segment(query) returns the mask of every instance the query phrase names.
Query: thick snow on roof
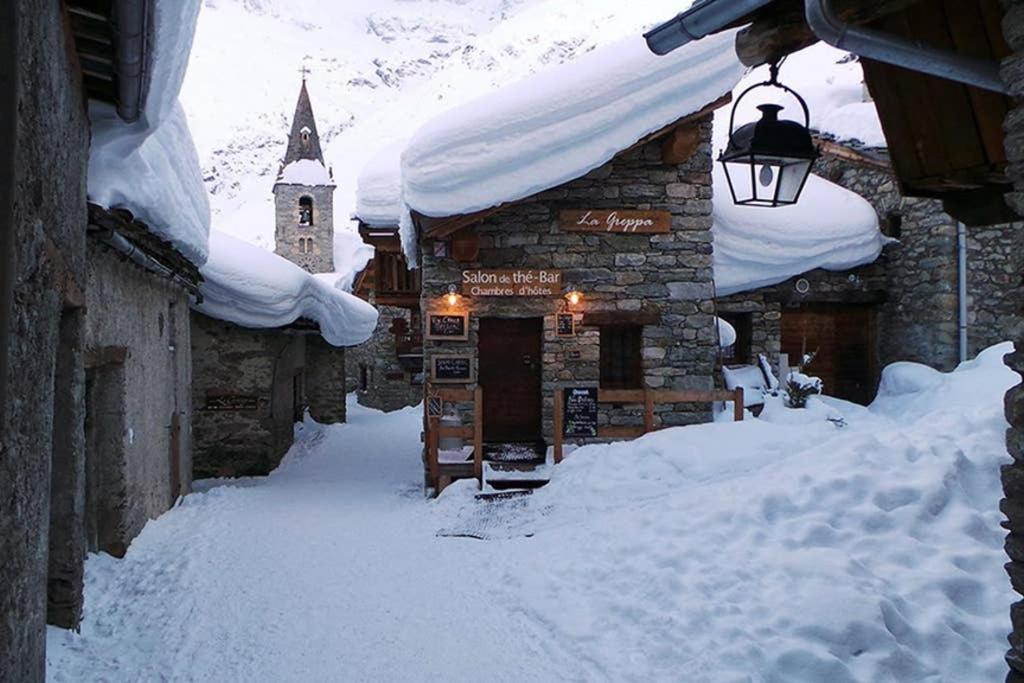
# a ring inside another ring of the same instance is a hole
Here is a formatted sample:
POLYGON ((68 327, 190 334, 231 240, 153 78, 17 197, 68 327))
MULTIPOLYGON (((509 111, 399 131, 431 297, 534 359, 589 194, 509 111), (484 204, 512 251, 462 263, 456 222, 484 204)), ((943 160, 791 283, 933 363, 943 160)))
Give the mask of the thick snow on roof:
POLYGON ((364 270, 368 263, 373 257, 375 252, 374 247, 365 243, 357 232, 342 229, 335 231, 334 242, 334 258, 335 272, 321 275, 335 287, 347 292, 351 292, 355 277, 364 270))
POLYGON ((334 182, 324 164, 316 159, 300 159, 290 163, 283 168, 276 183, 312 186, 333 186, 334 182))
POLYGON ((88 172, 88 193, 90 200, 107 207, 123 207, 148 224, 154 232, 171 241, 184 255, 199 265, 207 259, 210 212, 198 158, 184 113, 177 101, 187 66, 200 0, 156 0, 154 8, 149 87, 139 120, 130 124, 121 120, 109 105, 93 101, 89 104, 93 135, 88 172))
POLYGON ((362 343, 370 337, 377 323, 377 311, 369 304, 335 287, 329 282, 310 274, 290 261, 261 248, 214 230, 210 236, 210 257, 201 270, 205 280, 201 287, 203 301, 195 307, 205 315, 253 328, 273 328, 289 325, 301 317, 318 322, 323 338, 334 346, 348 346, 362 343))
POLYGON ((721 166, 716 162, 714 172, 714 263, 716 290, 721 296, 774 284, 814 269, 843 270, 875 261, 889 240, 879 232, 877 214, 869 203, 856 194, 812 174, 797 205, 788 207, 770 208, 736 206, 733 202, 721 166))
MULTIPOLYGON (((857 142, 866 147, 887 147, 874 103, 868 99, 861 64, 854 56, 823 43, 818 43, 788 57, 780 68, 779 81, 797 92, 806 100, 810 113, 811 128, 842 142, 852 143, 857 142)), ((755 106, 769 101, 787 106, 784 116, 803 122, 799 106, 792 97, 775 88, 759 88, 741 101, 737 116, 737 126, 761 118, 755 106)), ((746 76, 735 92, 737 96, 748 86, 769 79, 768 67, 764 66, 754 70, 746 76)))
POLYGON ((401 175, 401 154, 409 140, 400 139, 384 147, 362 168, 357 179, 356 208, 355 217, 371 226, 381 227, 398 225, 403 209, 401 175))
POLYGON ((735 32, 729 30, 686 46, 662 58, 652 54, 641 36, 631 37, 464 104, 420 127, 402 156, 403 195, 407 206, 429 217, 468 213, 526 197, 585 175, 647 135, 702 108, 732 90, 744 72, 733 51, 735 32))

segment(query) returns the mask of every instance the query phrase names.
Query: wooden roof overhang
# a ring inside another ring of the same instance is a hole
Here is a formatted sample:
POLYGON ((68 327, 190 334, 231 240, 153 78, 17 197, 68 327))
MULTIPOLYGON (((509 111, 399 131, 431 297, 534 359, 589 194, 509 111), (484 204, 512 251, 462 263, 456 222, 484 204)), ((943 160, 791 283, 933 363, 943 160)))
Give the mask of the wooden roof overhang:
MULTIPOLYGON (((617 157, 655 140, 662 140, 662 156, 666 163, 682 163, 687 159, 699 142, 699 138, 694 138, 690 124, 709 116, 718 109, 730 103, 732 99, 731 93, 727 93, 697 112, 685 116, 659 130, 645 136, 629 147, 618 153, 617 157)), ((413 210, 412 217, 421 241, 444 239, 481 221, 494 214, 531 199, 529 197, 470 213, 439 217, 430 217, 413 210)))
POLYGON ((148 80, 152 7, 151 0, 66 0, 65 4, 87 98, 113 105, 122 119, 131 123, 138 118, 144 103, 148 80))
MULTIPOLYGON (((904 195, 943 199, 948 213, 969 224, 997 223, 1015 219, 1001 198, 1012 186, 1006 174, 1003 122, 1014 103, 1005 95, 867 59, 862 60, 867 87, 876 105, 896 176, 904 195)), ((999 0, 834 0, 838 15, 851 23, 862 24, 931 47, 998 62, 1012 53, 1001 32, 1003 9, 999 0)), ((767 64, 818 41, 804 20, 804 0, 778 0, 735 23, 747 26, 737 34, 736 52, 746 65, 767 64)))

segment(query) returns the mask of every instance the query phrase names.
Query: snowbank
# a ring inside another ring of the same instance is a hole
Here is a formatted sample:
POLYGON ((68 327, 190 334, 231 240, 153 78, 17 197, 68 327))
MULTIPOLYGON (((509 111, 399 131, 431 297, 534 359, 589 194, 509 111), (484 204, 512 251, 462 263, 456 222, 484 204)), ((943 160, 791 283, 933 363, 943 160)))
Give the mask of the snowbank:
POLYGON ((300 159, 287 165, 281 170, 276 183, 312 186, 333 186, 334 182, 330 174, 322 162, 317 159, 300 159))
POLYGON ((703 39, 661 58, 650 53, 642 36, 628 38, 464 104, 427 123, 416 132, 402 156, 403 198, 409 207, 427 216, 447 216, 480 210, 526 197, 585 175, 643 137, 703 107, 732 90, 744 71, 734 54, 734 30, 703 39))
POLYGON ((200 269, 205 280, 201 287, 204 301, 195 308, 208 316, 255 328, 273 328, 290 324, 302 317, 318 322, 323 338, 334 346, 347 346, 359 344, 367 340, 376 326, 378 312, 371 305, 333 286, 331 282, 316 277, 284 258, 231 236, 213 230, 211 234, 209 261, 200 269))
POLYGON ((715 190, 713 218, 715 283, 718 294, 722 296, 774 284, 817 268, 839 271, 872 262, 877 259, 885 245, 892 241, 881 234, 876 213, 871 205, 858 195, 814 175, 809 178, 799 202, 794 206, 771 208, 737 206, 732 201, 721 165, 716 163, 713 171, 715 190))
POLYGON ((1007 606, 1015 599, 1003 570, 999 466, 1010 461, 1004 443, 1003 391, 1020 379, 1001 363, 1009 345, 1000 345, 916 392, 883 396, 870 409, 823 397, 811 397, 806 411, 766 406, 767 419, 669 429, 632 442, 579 448, 555 469, 554 480, 504 515, 472 499, 473 484, 453 486, 438 502, 439 515, 457 525, 492 519, 488 537, 513 540, 515 551, 543 559, 543 570, 527 571, 519 564, 507 574, 515 577, 515 604, 555 641, 569 640, 599 660, 603 677, 614 680, 761 681, 978 681, 1003 679, 1007 606))
POLYGON ((379 227, 391 227, 399 224, 403 210, 401 179, 401 153, 409 141, 403 139, 395 142, 381 149, 360 171, 357 181, 357 188, 355 217, 367 225, 379 227))
POLYGON ((88 174, 88 195, 90 200, 106 207, 123 207, 148 224, 155 233, 169 240, 190 260, 199 265, 207 259, 210 211, 197 154, 186 118, 177 100, 186 69, 200 4, 200 0, 155 0, 149 84, 139 120, 129 124, 118 118, 113 107, 94 101, 89 103, 92 134, 88 174))

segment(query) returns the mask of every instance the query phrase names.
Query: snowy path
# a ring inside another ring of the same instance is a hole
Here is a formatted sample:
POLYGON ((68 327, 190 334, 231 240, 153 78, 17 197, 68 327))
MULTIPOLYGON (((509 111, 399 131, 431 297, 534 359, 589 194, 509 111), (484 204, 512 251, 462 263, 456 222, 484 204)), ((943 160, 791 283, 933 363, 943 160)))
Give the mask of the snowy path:
POLYGON ((556 680, 575 668, 580 678, 591 678, 588 669, 572 662, 572 655, 541 641, 544 635, 503 601, 494 599, 496 578, 515 546, 435 536, 439 522, 422 497, 416 410, 383 416, 350 403, 350 424, 326 430, 270 477, 251 486, 224 486, 189 496, 181 506, 148 525, 122 562, 100 555, 89 558, 86 615, 81 636, 50 630, 50 680, 386 681, 407 680, 476 680, 482 671, 495 680, 556 680))
POLYGON ((474 500, 475 482, 459 482, 435 502, 422 499, 418 410, 384 415, 350 404, 350 424, 330 428, 308 427, 282 467, 269 477, 188 496, 181 505, 148 525, 122 560, 92 555, 87 564, 86 612, 81 635, 50 629, 48 653, 52 681, 685 681, 689 683, 970 683, 1001 680, 1011 592, 1003 567, 999 466, 1007 461, 1001 395, 1018 378, 1001 363, 1006 344, 947 374, 906 363, 885 378, 883 395, 870 409, 816 397, 800 412, 771 402, 760 419, 660 431, 633 442, 580 448, 559 465, 550 484, 529 497, 489 504, 474 500), (438 531, 475 534, 489 540, 438 536, 438 531))

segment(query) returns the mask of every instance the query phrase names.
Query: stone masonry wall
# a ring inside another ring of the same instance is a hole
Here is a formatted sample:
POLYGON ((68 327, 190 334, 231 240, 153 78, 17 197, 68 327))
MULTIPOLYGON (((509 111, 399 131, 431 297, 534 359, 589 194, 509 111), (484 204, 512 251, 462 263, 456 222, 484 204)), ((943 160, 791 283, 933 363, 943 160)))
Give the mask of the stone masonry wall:
POLYGON ((1013 331, 1020 328, 1024 319, 1024 281, 1021 276, 1024 271, 1024 249, 1021 249, 1020 236, 1024 230, 1024 222, 995 226, 969 227, 967 231, 968 271, 968 356, 972 357, 985 348, 1012 338, 1013 331))
MULTIPOLYGON (((717 348, 712 278, 710 118, 699 123, 700 145, 690 159, 678 166, 663 163, 659 141, 651 142, 628 151, 584 177, 505 208, 476 225, 481 249, 476 262, 464 263, 434 256, 431 243, 422 248, 423 287, 422 306, 424 314, 443 307, 442 298, 450 285, 460 283, 463 269, 498 268, 562 269, 563 283, 574 285, 584 293, 581 311, 658 312, 662 322, 643 327, 642 351, 645 386, 658 389, 713 389, 717 348), (558 212, 564 209, 634 209, 670 211, 672 218, 671 233, 655 235, 566 232, 558 226, 558 212)), ((544 435, 550 443, 552 432, 552 407, 555 388, 598 385, 599 327, 578 327, 578 337, 555 337, 553 314, 564 306, 564 299, 526 298, 462 297, 460 305, 468 307, 471 315, 469 341, 424 341, 425 368, 433 355, 462 352, 476 353, 480 317, 544 317, 542 382, 544 435)), ((709 407, 705 406, 660 406, 656 421, 662 424, 685 424, 709 419, 709 407)), ((639 409, 616 415, 602 409, 601 422, 643 424, 639 409)))
MULTIPOLYGON (((81 316, 73 310, 84 303, 74 292, 85 286, 86 174, 89 141, 88 122, 70 41, 63 31, 61 4, 42 0, 16 0, 0 14, 18 13, 13 63, 3 50, 0 71, 17 79, 17 141, 15 177, 0 177, 0 183, 11 183, 14 203, 14 296, 10 335, 4 342, 10 373, 5 393, 1 397, 4 422, 0 445, 0 543, 0 681, 44 681, 51 470, 50 466, 55 403, 65 417, 74 416, 82 394, 81 348, 73 343, 81 331, 81 316), (64 330, 70 370, 55 394, 55 360, 62 331, 62 310, 66 311, 64 330)), ((74 419, 63 425, 67 432, 62 448, 68 449, 69 463, 80 469, 83 432, 74 419)))
MULTIPOLYGON (((1000 504, 1007 519, 1004 524, 1010 532, 1006 539, 1005 547, 1010 560, 1007 569, 1013 588, 1020 594, 1024 594, 1024 386, 1018 384, 1007 392, 1005 399, 1006 415, 1009 425, 1006 442, 1014 463, 1003 467, 1002 476, 1005 498, 1000 504)), ((1004 123, 1005 137, 1005 148, 1009 162, 1008 174, 1014 183, 1014 191, 1008 195, 1008 203, 1019 216, 1024 216, 1024 106, 1020 103, 1024 94, 1024 2, 1004 2, 1007 11, 1003 21, 1003 33, 1014 54, 1003 63, 1002 75, 1016 99, 1018 106, 1009 113, 1004 123)), ((1024 601, 1018 601, 1011 606, 1010 614, 1012 631, 1009 638, 1010 648, 1006 657, 1011 670, 1007 682, 1020 683, 1024 680, 1024 601)), ((1017 351, 1006 356, 1007 365, 1019 373, 1024 373, 1024 325, 1018 325, 1009 335, 1015 343, 1017 351)), ((1024 253, 1024 231, 1018 230, 1009 236, 1011 252, 1024 253)), ((1022 299, 1017 297, 1017 314, 1022 313, 1022 299)))
POLYGON ((274 469, 293 441, 293 427, 296 414, 294 377, 305 372, 305 337, 278 329, 266 330, 248 329, 193 312, 191 317, 193 377, 193 474, 195 479, 214 477, 264 475, 274 469), (243 398, 252 402, 235 408, 215 409, 220 397, 243 398))
POLYGON ((379 316, 377 326, 371 338, 363 344, 346 350, 348 391, 356 391, 358 400, 361 405, 385 411, 390 411, 419 404, 423 399, 423 383, 404 369, 398 360, 394 334, 391 330, 395 319, 402 319, 409 325, 411 316, 408 309, 390 306, 377 306, 379 316), (366 372, 367 390, 360 390, 360 377, 364 367, 366 372))
MULTIPOLYGON (((117 462, 102 462, 103 471, 120 471, 123 488, 99 491, 101 499, 118 511, 117 550, 107 552, 122 553, 147 522, 168 510, 179 496, 190 491, 192 459, 189 435, 191 431, 191 353, 188 294, 183 288, 138 266, 111 249, 91 240, 88 246, 88 279, 86 323, 86 348, 89 353, 112 347, 124 347, 128 350, 123 365, 123 393, 119 396, 86 408, 89 415, 112 408, 115 401, 124 412, 124 429, 117 462)), ((114 455, 105 449, 100 453, 87 452, 87 462, 98 464, 114 455)))
POLYGON ((306 336, 306 395, 310 416, 316 421, 322 424, 344 423, 346 419, 346 348, 329 345, 319 333, 306 336))
POLYGON ((323 186, 311 187, 277 183, 274 188, 275 200, 275 252, 313 273, 334 272, 333 246, 333 186, 323 186), (313 199, 313 226, 299 226, 299 199, 307 195, 313 199), (300 248, 300 238, 313 238, 312 253, 301 253, 300 248))

